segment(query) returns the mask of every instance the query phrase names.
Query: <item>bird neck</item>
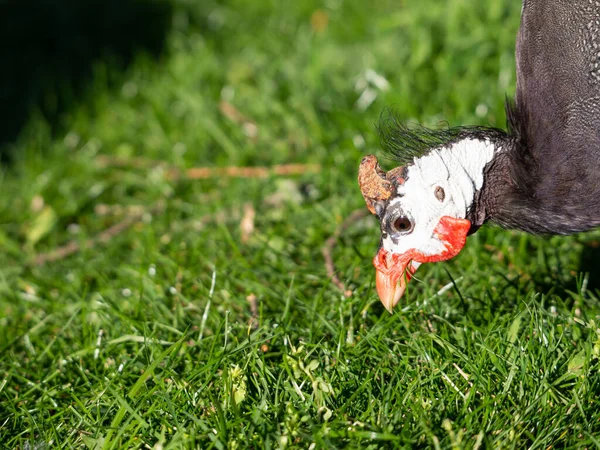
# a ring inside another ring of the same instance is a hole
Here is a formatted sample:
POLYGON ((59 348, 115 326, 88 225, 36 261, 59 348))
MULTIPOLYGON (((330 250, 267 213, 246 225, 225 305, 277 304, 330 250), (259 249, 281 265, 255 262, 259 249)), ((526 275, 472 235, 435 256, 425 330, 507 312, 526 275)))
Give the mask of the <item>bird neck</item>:
POLYGON ((506 228, 520 228, 510 213, 510 203, 519 189, 515 189, 511 171, 513 162, 510 156, 510 140, 494 140, 494 156, 484 169, 484 182, 482 188, 477 192, 467 217, 472 223, 471 234, 485 223, 490 221, 506 228))

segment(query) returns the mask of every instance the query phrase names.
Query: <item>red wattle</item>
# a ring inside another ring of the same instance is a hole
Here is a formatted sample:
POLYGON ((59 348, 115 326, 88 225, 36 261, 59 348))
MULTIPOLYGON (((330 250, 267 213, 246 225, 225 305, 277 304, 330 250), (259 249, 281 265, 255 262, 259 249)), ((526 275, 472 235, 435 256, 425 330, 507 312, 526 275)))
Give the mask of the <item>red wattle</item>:
POLYGON ((421 263, 430 262, 438 262, 450 259, 457 255, 462 249, 466 243, 467 235, 471 226, 471 222, 466 219, 459 219, 448 216, 443 216, 434 230, 434 235, 445 244, 446 249, 439 254, 426 256, 422 254, 418 257, 411 258, 421 263))

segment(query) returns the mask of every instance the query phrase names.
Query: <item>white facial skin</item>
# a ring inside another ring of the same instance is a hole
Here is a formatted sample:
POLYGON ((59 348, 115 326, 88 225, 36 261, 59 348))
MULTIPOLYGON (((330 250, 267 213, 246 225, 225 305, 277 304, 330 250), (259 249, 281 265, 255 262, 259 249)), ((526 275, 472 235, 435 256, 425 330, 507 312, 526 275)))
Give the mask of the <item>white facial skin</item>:
MULTIPOLYGON (((394 243, 390 234, 382 239, 383 248, 390 253, 402 254, 414 248, 426 256, 441 254, 445 248, 444 243, 434 237, 434 230, 443 216, 462 219, 466 217, 467 210, 473 202, 475 194, 482 187, 484 179, 484 168, 494 157, 494 147, 491 142, 474 139, 466 139, 456 143, 449 147, 437 149, 422 157, 415 160, 413 166, 408 166, 406 182, 398 186, 398 195, 391 200, 387 207, 387 212, 401 211, 411 220, 413 227, 412 231, 393 235, 397 243, 394 243), (443 188, 444 198, 441 202, 435 193, 437 187, 443 188)), ((395 220, 390 216, 387 220, 395 220)))

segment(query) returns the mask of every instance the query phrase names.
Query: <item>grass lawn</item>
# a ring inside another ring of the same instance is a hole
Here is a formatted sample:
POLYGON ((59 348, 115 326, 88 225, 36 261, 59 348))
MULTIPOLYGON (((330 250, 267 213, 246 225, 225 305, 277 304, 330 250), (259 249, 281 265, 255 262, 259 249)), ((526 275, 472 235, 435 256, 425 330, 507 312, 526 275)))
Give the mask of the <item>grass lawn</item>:
POLYGON ((172 25, 161 57, 140 53, 124 71, 106 59, 95 62, 91 79, 72 106, 51 122, 37 108, 11 147, 13 163, 2 168, 0 206, 0 447, 9 449, 242 448, 567 448, 600 447, 600 329, 597 290, 600 286, 600 232, 564 238, 538 238, 486 226, 470 239, 462 253, 450 262, 422 266, 396 313, 389 315, 376 299, 372 261, 380 235, 374 217, 359 219, 342 233, 333 253, 339 279, 354 292, 346 299, 327 274, 322 251, 326 241, 354 210, 365 207, 356 182, 358 163, 367 152, 381 155, 374 125, 385 107, 392 106, 403 119, 428 124, 504 124, 503 99, 515 91, 514 44, 521 6, 520 1, 468 0, 400 2, 233 0, 173 1, 172 25), (190 177, 188 168, 319 164, 320 168, 295 175, 190 177))

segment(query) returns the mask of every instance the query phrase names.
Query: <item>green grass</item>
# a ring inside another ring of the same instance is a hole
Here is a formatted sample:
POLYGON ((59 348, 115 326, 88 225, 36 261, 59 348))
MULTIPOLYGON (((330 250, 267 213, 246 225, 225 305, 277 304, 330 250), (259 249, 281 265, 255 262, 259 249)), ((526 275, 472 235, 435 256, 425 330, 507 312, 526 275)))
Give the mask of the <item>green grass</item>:
POLYGON ((600 447, 599 305, 598 232, 560 239, 536 237, 486 227, 470 238, 464 251, 452 261, 421 268, 402 305, 390 316, 377 301, 371 260, 380 237, 373 217, 356 223, 343 235, 334 255, 341 279, 355 290, 346 300, 328 278, 321 254, 323 243, 352 211, 364 206, 355 178, 361 156, 379 151, 374 125, 384 107, 391 106, 407 121, 504 125, 504 94, 514 92, 514 39, 519 20, 520 2, 466 1, 377 2, 237 0, 193 3, 177 2, 166 53, 159 60, 140 54, 126 73, 117 73, 109 63, 98 61, 90 87, 54 128, 35 112, 13 147, 14 163, 2 172, 0 204, 0 442, 3 448, 33 449, 54 448, 380 448, 384 447, 497 448, 600 447), (187 180, 168 179, 165 167, 135 167, 139 156, 180 168, 318 162, 323 171, 288 178, 187 180), (149 209, 161 200, 164 206, 109 242, 39 267, 31 260, 72 240, 82 242, 121 220, 133 208, 149 209), (259 133, 254 138, 218 110, 223 99, 256 124, 259 133), (248 242, 242 242, 239 224, 246 203, 256 208, 256 227, 248 242), (317 9, 328 15, 327 28, 317 32, 310 22, 317 9), (388 91, 364 80, 371 69, 390 82, 388 91), (110 169, 99 163, 104 155, 119 157, 131 163, 110 169), (370 106, 357 101, 367 87, 376 97, 370 106), (254 320, 248 299, 256 295, 259 316, 254 320))

